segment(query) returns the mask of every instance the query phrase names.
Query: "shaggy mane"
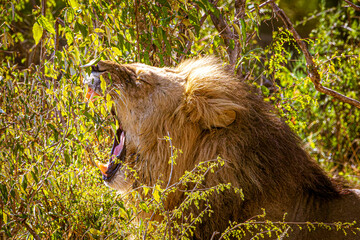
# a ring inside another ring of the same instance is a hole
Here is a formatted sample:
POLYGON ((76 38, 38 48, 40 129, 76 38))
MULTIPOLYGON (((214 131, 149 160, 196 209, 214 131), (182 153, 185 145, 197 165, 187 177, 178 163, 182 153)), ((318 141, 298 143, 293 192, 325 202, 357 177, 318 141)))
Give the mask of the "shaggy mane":
MULTIPOLYGON (((117 189, 127 188, 132 184, 140 183, 152 186, 161 181, 164 187, 179 181, 182 176, 201 162, 222 158, 225 164, 213 173, 208 173, 201 187, 205 189, 224 183, 230 183, 234 187, 242 189, 244 196, 229 190, 213 195, 207 200, 213 212, 211 216, 203 219, 195 236, 199 239, 209 239, 214 231, 224 231, 228 226, 229 221, 243 221, 262 213, 261 208, 266 208, 268 219, 282 220, 286 211, 290 221, 327 221, 327 207, 337 210, 338 203, 342 201, 347 205, 357 206, 360 201, 353 191, 346 200, 331 180, 313 159, 303 149, 301 140, 279 116, 273 106, 263 100, 261 95, 255 90, 226 70, 219 60, 211 57, 185 61, 175 68, 158 68, 140 64, 118 65, 114 63, 101 61, 98 67, 111 73, 114 84, 121 94, 113 93, 112 97, 116 105, 116 115, 126 133, 126 147, 127 161, 137 172, 138 178, 132 182, 124 179, 124 173, 119 173, 109 185, 117 189), (165 136, 171 137, 171 145, 182 151, 177 157, 175 166, 168 163, 172 153, 165 136)), ((168 196, 165 202, 165 208, 170 210, 179 205, 185 198, 183 191, 177 191, 168 196)), ((191 210, 197 215, 201 210, 195 207, 191 210)), ((102 73, 106 79, 107 74, 102 73)))

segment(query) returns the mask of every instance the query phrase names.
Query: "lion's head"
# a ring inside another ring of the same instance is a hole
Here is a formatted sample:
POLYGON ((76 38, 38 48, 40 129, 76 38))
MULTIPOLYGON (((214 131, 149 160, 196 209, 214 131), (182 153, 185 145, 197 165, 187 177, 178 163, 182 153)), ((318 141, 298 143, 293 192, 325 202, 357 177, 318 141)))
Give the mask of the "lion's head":
MULTIPOLYGON (((115 109, 115 114, 119 122, 119 126, 110 155, 119 157, 123 163, 126 158, 133 157, 144 159, 155 159, 161 170, 163 177, 167 178, 165 169, 169 166, 159 166, 166 163, 170 153, 161 148, 164 136, 174 137, 174 142, 189 142, 185 145, 196 144, 195 138, 206 132, 213 134, 215 130, 226 129, 232 124, 243 107, 232 100, 232 92, 236 86, 232 86, 231 81, 232 77, 227 73, 229 81, 224 81, 224 72, 220 64, 215 64, 215 59, 204 59, 200 62, 196 61, 181 65, 177 69, 151 67, 143 64, 131 64, 121 65, 108 61, 100 61, 97 65, 92 67, 92 74, 84 81, 89 87, 89 94, 103 95, 100 85, 100 75, 106 82, 107 88, 105 94, 109 93, 116 104, 115 109), (181 132, 181 126, 186 126, 187 131, 181 132), (212 79, 206 77, 210 72, 212 79)), ((124 177, 118 169, 120 165, 112 158, 107 165, 99 164, 107 184, 117 189, 124 189, 124 177)), ((187 147, 191 152, 193 147, 181 145, 183 152, 187 147)), ((193 167, 193 162, 186 167, 193 167)), ((216 154, 209 159, 216 158, 216 154)), ((156 176, 155 180, 161 176, 156 176)))
MULTIPOLYGON (((136 183, 131 177, 125 178, 122 166, 128 164, 137 171, 139 183, 153 185, 159 180, 165 183, 177 181, 185 171, 191 169, 200 162, 215 159, 219 156, 225 161, 225 165, 214 174, 207 177, 204 188, 221 183, 230 183, 235 187, 242 188, 245 195, 244 201, 239 195, 227 193, 219 194, 212 199, 214 213, 211 220, 204 224, 209 231, 224 230, 230 220, 241 221, 261 212, 260 208, 270 209, 267 216, 280 220, 285 212, 291 212, 298 200, 307 196, 325 200, 338 198, 340 194, 331 181, 303 149, 300 141, 283 120, 278 117, 275 110, 267 103, 251 88, 226 70, 217 59, 209 57, 187 61, 174 68, 159 68, 137 63, 121 65, 110 61, 100 61, 97 65, 92 67, 92 73, 84 82, 88 85, 91 93, 103 94, 100 88, 101 77, 106 81, 106 93, 110 94, 115 104, 114 111, 120 127, 117 131, 111 153, 121 161, 115 161, 113 156, 107 165, 98 163, 108 185, 119 190, 129 189, 136 183), (171 149, 164 139, 165 135, 171 137, 173 145, 183 151, 178 157, 174 172, 168 162, 171 155, 171 149), (224 204, 234 206, 229 210, 224 204)), ((292 219, 301 219, 296 213, 292 213, 292 219)), ((170 199, 171 204, 182 201, 178 199, 170 199)))

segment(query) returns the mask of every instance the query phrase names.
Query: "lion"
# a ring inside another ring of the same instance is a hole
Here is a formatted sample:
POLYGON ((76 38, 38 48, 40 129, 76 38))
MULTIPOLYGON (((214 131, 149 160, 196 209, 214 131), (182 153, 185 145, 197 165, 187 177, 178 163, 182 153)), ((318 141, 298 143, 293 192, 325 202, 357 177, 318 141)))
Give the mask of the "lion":
MULTIPOLYGON (((105 94, 110 94, 114 104, 114 113, 119 124, 111 152, 112 157, 107 164, 98 163, 106 184, 115 189, 125 192, 141 184, 152 186, 160 180, 166 185, 168 181, 175 182, 186 172, 201 162, 221 157, 225 164, 213 174, 207 174, 203 189, 222 183, 228 183, 237 188, 242 189, 244 197, 231 191, 225 191, 209 197, 213 212, 211 216, 205 216, 197 226, 194 239, 209 239, 216 233, 222 233, 232 221, 240 223, 260 214, 265 208, 267 220, 282 221, 293 223, 318 222, 328 223, 332 230, 315 226, 315 231, 301 230, 296 227, 287 232, 290 239, 360 239, 360 235, 348 230, 347 236, 332 225, 336 222, 349 222, 354 224, 351 229, 359 230, 360 216, 360 191, 356 189, 344 189, 334 183, 304 149, 299 138, 276 112, 270 103, 264 101, 254 88, 248 85, 229 72, 217 58, 209 57, 187 60, 174 68, 160 68, 138 63, 120 64, 105 60, 92 67, 91 75, 83 81, 88 85, 90 99, 94 95, 102 95, 100 75, 107 82, 105 94), (169 161, 171 150, 163 136, 171 136, 172 144, 183 151, 177 158, 174 172, 169 161), (126 163, 131 163, 138 176, 136 180, 126 176, 121 166, 126 163), (115 161, 116 157, 122 161, 115 161)), ((180 194, 167 198, 165 205, 169 210, 183 201, 184 196, 180 194)))

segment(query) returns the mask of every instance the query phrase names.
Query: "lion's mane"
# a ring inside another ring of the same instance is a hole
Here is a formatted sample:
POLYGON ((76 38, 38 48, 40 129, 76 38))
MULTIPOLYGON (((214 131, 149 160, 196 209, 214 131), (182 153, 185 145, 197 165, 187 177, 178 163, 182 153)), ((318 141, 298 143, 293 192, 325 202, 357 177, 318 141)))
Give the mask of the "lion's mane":
MULTIPOLYGON (((211 187, 221 183, 230 183, 234 186, 243 190, 245 199, 232 191, 227 191, 211 196, 209 200, 213 211, 211 217, 204 218, 195 235, 200 239, 209 239, 215 231, 221 232, 225 230, 230 221, 244 221, 262 212, 262 207, 266 210, 268 219, 282 220, 285 212, 288 213, 286 221, 321 221, 326 222, 359 220, 359 216, 339 215, 339 219, 330 216, 337 215, 328 209, 348 198, 353 205, 359 209, 360 201, 354 194, 338 189, 320 167, 304 150, 300 139, 278 115, 276 110, 249 86, 232 74, 215 58, 209 57, 185 61, 175 68, 156 68, 141 64, 119 65, 105 61, 99 64, 113 64, 118 69, 110 71, 118 76, 119 82, 126 78, 141 82, 133 89, 122 84, 113 85, 123 93, 112 95, 116 105, 117 116, 127 134, 128 144, 140 158, 134 165, 139 177, 138 182, 148 185, 153 185, 160 179, 166 184, 172 173, 172 182, 179 180, 186 170, 191 170, 200 162, 220 157, 226 162, 216 173, 208 175, 203 188, 211 187), (169 143, 163 140, 164 136, 170 136, 175 147, 182 150, 176 162, 173 172, 169 163, 170 153, 169 143), (119 74, 119 66, 126 69, 127 75, 119 74)), ((182 195, 175 194, 167 200, 167 207, 171 208, 182 202, 182 195)), ((298 239, 306 239, 305 234, 298 239)), ((355 214, 360 214, 357 209, 355 214)))

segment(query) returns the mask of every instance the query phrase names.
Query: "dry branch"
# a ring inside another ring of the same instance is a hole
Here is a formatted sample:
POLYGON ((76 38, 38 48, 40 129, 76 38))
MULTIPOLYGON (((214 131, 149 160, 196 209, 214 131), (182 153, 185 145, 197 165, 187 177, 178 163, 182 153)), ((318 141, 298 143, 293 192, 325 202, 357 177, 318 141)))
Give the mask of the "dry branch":
MULTIPOLYGON (((210 13, 210 16, 213 23, 215 27, 224 41, 226 46, 228 46, 227 51, 229 58, 229 62, 230 66, 234 69, 237 61, 240 50, 240 45, 238 40, 239 38, 234 30, 227 23, 224 16, 220 13, 217 17, 214 13, 210 13), (229 46, 231 45, 231 40, 235 41, 234 42, 234 48, 230 48, 229 46)), ((235 3, 236 13, 235 13, 238 18, 244 17, 245 13, 245 4, 246 0, 236 0, 235 3)), ((208 1, 215 6, 213 7, 216 7, 217 1, 210 1, 212 0, 208 1)))
MULTIPOLYGON (((186 45, 184 52, 183 50, 184 55, 183 53, 179 58, 180 62, 184 59, 190 49, 192 45, 192 41, 189 39, 188 39, 185 45, 186 45)), ((209 14, 208 12, 205 12, 203 16, 202 16, 200 20, 199 27, 201 27, 205 21, 209 14)))
MULTIPOLYGON (((258 10, 259 9, 272 2, 274 0, 267 0, 267 1, 263 3, 258 6, 258 10)), ((256 10, 257 8, 253 7, 255 8, 253 8, 248 12, 252 12, 256 10)))
POLYGON ((312 56, 309 51, 305 43, 297 32, 294 28, 292 23, 283 10, 279 8, 277 4, 272 1, 271 4, 274 11, 277 16, 281 19, 288 30, 292 33, 294 38, 299 46, 305 57, 307 65, 309 77, 315 86, 315 89, 318 91, 336 98, 341 101, 352 105, 360 109, 360 103, 359 101, 346 96, 333 90, 328 88, 321 85, 320 81, 321 81, 319 72, 318 71, 318 67, 315 63, 312 56))
POLYGON ((348 0, 343 0, 347 3, 353 8, 357 11, 360 11, 360 6, 356 5, 350 1, 348 0))
POLYGON ((26 228, 33 237, 36 240, 41 240, 41 239, 38 234, 37 234, 35 230, 34 230, 29 226, 30 225, 26 223, 25 220, 21 219, 19 220, 18 218, 17 221, 19 223, 21 223, 19 224, 26 228))

